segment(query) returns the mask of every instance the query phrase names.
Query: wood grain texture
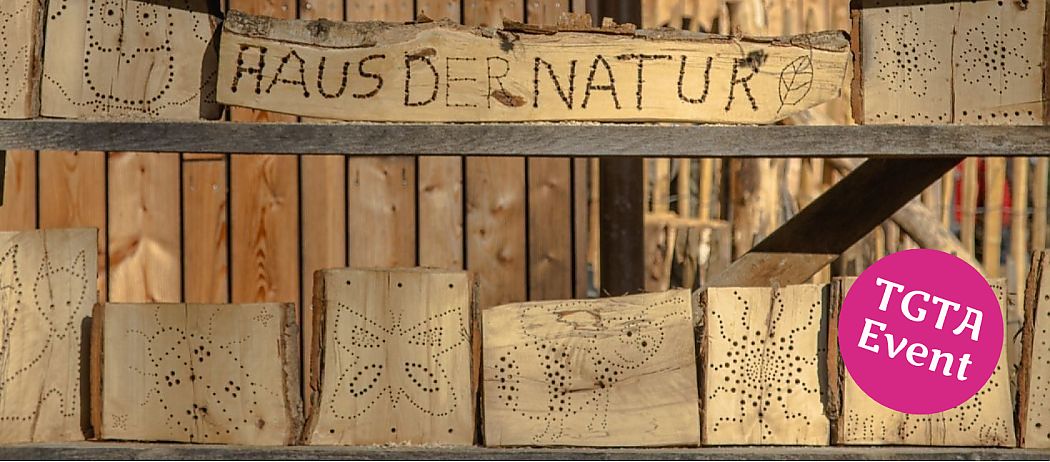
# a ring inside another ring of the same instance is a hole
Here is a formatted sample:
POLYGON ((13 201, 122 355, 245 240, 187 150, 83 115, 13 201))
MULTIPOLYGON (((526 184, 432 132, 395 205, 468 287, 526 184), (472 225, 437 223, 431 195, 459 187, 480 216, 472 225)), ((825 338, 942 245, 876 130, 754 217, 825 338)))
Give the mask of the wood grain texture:
POLYGON ((528 210, 529 300, 551 300, 573 298, 573 233, 572 184, 573 180, 570 159, 528 159, 528 210))
POLYGON ((1017 408, 1019 442, 1021 447, 1050 449, 1050 344, 1047 340, 1050 336, 1050 251, 1038 250, 1033 253, 1024 296, 1024 308, 1025 320, 1022 338, 1023 345, 1022 349, 1017 408))
POLYGON ((527 300, 526 209, 525 160, 521 158, 504 159, 494 158, 468 158, 466 162, 467 224, 467 269, 478 276, 479 284, 477 297, 480 307, 484 309, 503 304, 527 300))
POLYGON ((532 302, 500 306, 483 312, 485 441, 487 446, 573 445, 578 446, 696 446, 700 436, 691 298, 687 289, 667 292, 605 299, 532 302))
MULTIPOLYGON (((874 401, 857 386, 841 363, 841 358, 829 360, 832 367, 838 370, 837 379, 828 384, 830 388, 839 390, 841 413, 835 438, 838 444, 868 445, 875 444, 958 446, 998 446, 1011 447, 1016 445, 1006 345, 1005 340, 998 365, 985 386, 970 400, 943 413, 924 415, 905 414, 891 410, 874 401)), ((1005 280, 1000 279, 991 282, 1004 314, 1008 295, 1005 280)), ((845 278, 834 282, 840 286, 836 292, 843 298, 856 278, 845 278)), ((833 300, 831 310, 841 310, 842 299, 833 300)), ((838 341, 829 337, 829 343, 838 341)))
POLYGON ((416 184, 414 159, 406 157, 373 158, 351 159, 348 165, 347 180, 349 203, 349 262, 351 266, 366 267, 410 267, 416 265, 416 213, 415 192, 416 184))
POLYGON ((39 111, 39 93, 41 62, 41 47, 43 39, 43 15, 44 5, 41 0, 18 0, 5 2, 0 7, 0 36, 5 37, 0 46, 0 111, 0 119, 37 117, 39 111))
POLYGON ((39 228, 44 229, 81 227, 91 227, 97 229, 97 278, 99 299, 103 301, 107 299, 108 291, 107 245, 108 241, 107 231, 106 182, 107 173, 106 154, 101 152, 42 152, 38 158, 39 180, 39 228))
MULTIPOLYGON (((293 158, 253 155, 249 156, 233 155, 231 161, 230 185, 231 191, 231 266, 232 302, 282 301, 293 302, 300 300, 299 246, 285 243, 299 241, 299 188, 298 161, 293 158)), ((231 0, 228 7, 277 18, 295 18, 296 4, 287 0, 256 2, 249 0, 231 0)), ((231 119, 237 121, 270 121, 293 122, 293 117, 237 108, 231 111, 231 119)))
POLYGON ((1050 189, 1048 185, 1050 181, 1050 158, 1038 158, 1033 172, 1032 189, 1032 204, 1033 212, 1032 217, 1031 244, 1030 249, 1039 250, 1045 248, 1049 236, 1047 232, 1048 228, 1048 200, 1050 196, 1050 189))
POLYGON ((462 11, 462 6, 460 0, 416 0, 416 11, 417 17, 426 17, 432 19, 448 19, 454 22, 460 22, 462 11))
POLYGON ((211 0, 167 0, 160 2, 132 0, 117 3, 103 0, 49 0, 41 99, 42 115, 57 117, 90 117, 168 119, 216 119, 222 114, 222 107, 215 102, 217 44, 214 39, 219 20, 210 9, 211 0))
POLYGON ((993 279, 1001 276, 1002 260, 1001 262, 1002 248, 1003 220, 1006 180, 1006 160, 1002 158, 989 158, 984 160, 984 188, 982 240, 983 250, 982 258, 986 274, 993 279))
POLYGON ((228 160, 226 155, 184 154, 182 160, 182 210, 181 219, 184 242, 183 251, 183 299, 189 303, 225 303, 229 301, 230 292, 229 255, 229 209, 227 180, 228 160))
POLYGON ((0 121, 0 149, 79 150, 224 153, 249 151, 258 153, 291 155, 316 154, 445 157, 452 155, 575 157, 838 157, 925 158, 969 155, 983 157, 1050 156, 1050 127, 1042 126, 740 126, 649 124, 446 124, 283 123, 171 122, 92 122, 36 119, 0 121))
POLYGON ((389 443, 470 445, 474 440, 474 388, 472 384, 470 286, 466 272, 422 269, 386 270, 333 269, 319 272, 315 287, 315 337, 312 356, 314 361, 310 390, 311 416, 307 425, 306 439, 309 444, 382 444, 389 443))
POLYGON ((83 440, 88 427, 86 406, 87 372, 86 328, 91 310, 97 299, 95 290, 97 235, 91 228, 0 233, 0 284, 3 288, 3 301, 0 310, 0 443, 44 441, 49 442, 83 440))
POLYGON ((94 366, 99 372, 99 379, 92 390, 93 419, 97 424, 98 438, 105 439, 258 445, 283 445, 297 443, 302 427, 302 408, 299 371, 299 331, 293 304, 217 305, 176 304, 106 304, 97 311, 103 324, 95 333, 94 344, 102 349, 93 353, 94 366))
MULTIPOLYGON (((547 34, 514 34, 516 45, 510 47, 483 29, 458 27, 448 22, 404 25, 390 24, 380 29, 361 23, 285 21, 231 12, 224 24, 219 63, 218 100, 227 104, 322 118, 379 121, 542 121, 547 120, 670 121, 770 124, 840 95, 849 56, 844 33, 828 32, 768 41, 673 32, 665 30, 641 31, 633 35, 575 32, 547 34), (350 71, 356 66, 354 77, 367 78, 370 86, 349 87, 350 71), (329 70, 333 63, 343 63, 344 73, 329 70), (326 28, 324 36, 310 33, 309 29, 326 28)), ((520 22, 522 10, 507 17, 520 22)), ((466 25, 479 25, 467 14, 466 25)), ((467 1, 467 12, 473 4, 494 2, 467 1)), ((502 2, 508 7, 522 0, 502 2)))
POLYGON ((108 159, 108 246, 109 300, 123 302, 178 302, 182 300, 182 238, 180 225, 180 156, 176 154, 155 155, 138 153, 110 153, 108 159))
POLYGON ((823 313, 827 300, 826 285, 803 285, 778 288, 708 288, 702 302, 704 313, 701 353, 703 364, 703 444, 827 445, 830 437, 829 422, 823 408, 820 371, 824 360, 823 346, 826 334, 826 320, 823 313))
POLYGON ((6 161, 3 185, 3 203, 0 207, 0 230, 11 231, 31 230, 37 228, 37 153, 32 151, 7 151, 6 156, 6 161))

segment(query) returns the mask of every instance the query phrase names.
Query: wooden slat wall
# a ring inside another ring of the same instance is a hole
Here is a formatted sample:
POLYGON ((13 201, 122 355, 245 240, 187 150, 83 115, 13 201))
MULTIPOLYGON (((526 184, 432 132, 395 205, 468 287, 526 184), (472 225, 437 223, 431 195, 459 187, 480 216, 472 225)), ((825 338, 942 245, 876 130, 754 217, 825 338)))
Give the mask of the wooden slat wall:
POLYGON ((229 277, 229 222, 227 170, 229 156, 212 154, 184 154, 182 160, 182 225, 184 245, 183 260, 184 301, 190 303, 225 303, 229 301, 230 290, 229 277))
POLYGON ((32 229, 37 227, 37 153, 32 151, 8 151, 6 155, 6 174, 3 191, 4 197, 3 204, 0 208, 0 231, 32 229))

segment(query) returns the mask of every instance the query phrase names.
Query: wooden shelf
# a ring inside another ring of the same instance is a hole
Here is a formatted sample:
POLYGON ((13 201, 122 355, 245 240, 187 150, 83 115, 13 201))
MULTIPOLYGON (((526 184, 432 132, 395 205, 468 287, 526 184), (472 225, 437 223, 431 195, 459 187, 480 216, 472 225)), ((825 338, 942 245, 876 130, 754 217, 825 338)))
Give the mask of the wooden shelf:
POLYGON ((420 447, 343 447, 329 446, 255 447, 177 444, 103 443, 86 442, 62 444, 33 444, 0 446, 0 459, 256 459, 341 459, 374 460, 433 459, 524 460, 549 459, 599 460, 636 459, 703 460, 747 459, 773 459, 794 460, 803 459, 848 460, 893 459, 904 460, 1003 460, 1050 459, 1050 450, 1036 450, 993 448, 894 447, 768 447, 644 448, 486 448, 476 447, 454 448, 420 447))
POLYGON ((886 157, 905 158, 959 156, 1050 156, 1050 126, 732 126, 665 124, 596 124, 510 123, 504 124, 322 123, 146 122, 109 122, 36 119, 0 121, 0 150, 114 151, 291 154, 405 155, 417 156, 464 155, 486 156, 657 157, 886 157))

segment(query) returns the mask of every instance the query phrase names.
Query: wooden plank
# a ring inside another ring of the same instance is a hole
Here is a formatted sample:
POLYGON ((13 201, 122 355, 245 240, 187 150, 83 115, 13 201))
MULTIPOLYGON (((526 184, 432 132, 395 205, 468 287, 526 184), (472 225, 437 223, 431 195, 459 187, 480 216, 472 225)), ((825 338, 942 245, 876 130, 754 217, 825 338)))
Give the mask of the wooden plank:
POLYGON ((572 221, 573 225, 573 233, 574 297, 578 299, 588 298, 590 286, 590 262, 589 258, 592 239, 595 240, 590 231, 591 212, 589 198, 593 185, 589 166, 590 160, 585 158, 572 159, 573 197, 572 221))
POLYGON ((572 174, 570 167, 570 159, 537 159, 528 160, 528 208, 529 300, 548 300, 573 298, 573 253, 572 174))
POLYGON ((223 153, 246 151, 282 155, 327 154, 367 156, 385 155, 437 157, 456 155, 623 158, 628 157, 818 157, 930 158, 968 155, 982 157, 1050 156, 1050 127, 1042 126, 741 126, 650 124, 425 124, 308 123, 285 124, 238 122, 97 122, 36 119, 0 121, 0 149, 223 153))
POLYGON ((1050 374, 1050 344, 1046 340, 1050 334, 1050 252, 1043 250, 1037 250, 1033 253, 1024 296, 1024 310, 1025 318, 1022 339, 1023 344, 1021 366, 1019 371, 1018 410, 1018 419, 1019 443, 1022 448, 1050 448, 1050 389, 1047 378, 1050 374))
POLYGON ((94 260, 97 264, 98 298, 104 301, 108 295, 107 238, 106 180, 107 170, 105 153, 97 152, 42 152, 38 158, 39 184, 48 186, 39 188, 39 228, 46 229, 80 227, 91 227, 98 230, 97 249, 98 255, 94 260))
POLYGON ((985 162, 984 181, 985 187, 982 242, 983 246, 982 259, 987 277, 996 278, 1000 277, 1004 195, 1005 190, 1006 162, 1004 158, 987 158, 985 162))
POLYGON ((829 423, 823 409, 820 371, 824 360, 823 343, 826 339, 826 320, 823 314, 827 298, 826 285, 804 285, 779 288, 708 288, 703 303, 704 312, 702 356, 704 382, 702 395, 704 444, 824 445, 829 443, 829 423))
MULTIPOLYGON (((1021 276, 1026 274, 1026 269, 1028 253, 1028 214, 1029 158, 1014 158, 1012 162, 1012 172, 1010 180, 1012 187, 1010 236, 1010 261, 1012 265, 1013 285, 1011 292, 1018 299, 1022 297, 1025 291, 1025 278, 1021 276)), ((1016 357, 1011 349, 1011 364, 1015 364, 1012 360, 1016 357)), ((1023 314, 1023 305, 1018 308, 1023 314)), ((1010 341, 1011 347, 1016 342, 1010 341)), ((1011 309, 1010 314, 1014 314, 1011 309)))
POLYGON ((765 286, 775 283, 786 285, 804 282, 861 239, 961 160, 957 158, 936 159, 872 159, 861 165, 802 210, 710 282, 709 287, 742 287, 765 286), (886 178, 893 178, 894 182, 887 182, 886 178), (858 208, 859 202, 867 205, 858 208))
POLYGON ((0 7, 0 36, 5 37, 0 47, 0 54, 3 58, 0 64, 0 118, 31 118, 39 115, 39 93, 41 62, 41 49, 43 34, 43 2, 36 0, 5 1, 0 7))
MULTIPOLYGON (((287 242, 299 242, 299 172, 297 159, 284 156, 232 155, 230 170, 232 301, 236 303, 268 301, 295 302, 300 300, 300 250, 298 245, 288 245, 287 242)), ((229 0, 229 7, 272 17, 291 19, 296 15, 296 3, 289 0, 258 2, 247 0, 229 0)), ((231 121, 295 121, 294 117, 238 108, 231 109, 231 121)), ((233 152, 246 152, 242 148, 233 152)))
POLYGON ((1033 207, 1031 238, 1031 249, 1036 250, 1045 248, 1048 239, 1047 228, 1048 198, 1050 194, 1048 191, 1048 183, 1050 176, 1050 158, 1041 158, 1036 160, 1036 164, 1032 186, 1033 207))
POLYGON ((668 292, 599 300, 520 303, 489 309, 483 315, 485 439, 488 446, 552 445, 599 446, 694 446, 699 444, 699 419, 690 294, 686 289, 668 292))
POLYGON ((526 221, 525 198, 525 159, 471 158, 466 161, 467 215, 467 268, 479 277, 478 300, 482 309, 502 304, 527 300, 527 287, 526 221))
POLYGON ((182 162, 182 231, 184 240, 183 255, 183 299, 189 303, 227 303, 230 297, 228 190, 227 182, 228 160, 226 155, 184 154, 182 162))
POLYGON ((499 39, 485 37, 481 29, 456 27, 448 23, 393 25, 379 33, 360 23, 314 23, 282 21, 232 12, 225 21, 220 56, 218 99, 225 104, 342 120, 407 121, 671 120, 697 122, 771 123, 838 96, 849 56, 844 35, 838 32, 819 33, 768 42, 664 31, 638 32, 633 37, 579 32, 516 35, 520 53, 499 39), (321 72, 320 62, 357 63, 359 77, 369 77, 370 87, 346 89, 339 74, 321 72), (310 34, 309 28, 326 27, 326 35, 310 34), (404 82, 399 90, 389 90, 388 82, 404 82), (742 52, 765 59, 740 58, 742 52), (375 44, 361 49, 360 43, 375 44))
POLYGON ((37 228, 37 153, 32 151, 7 151, 3 187, 3 203, 0 207, 0 230, 7 231, 31 230, 37 228))
POLYGON ((180 192, 180 158, 178 154, 153 155, 138 153, 110 153, 108 159, 108 240, 109 300, 123 302, 179 302, 182 298, 182 250, 180 192))
POLYGON ((962 204, 960 208, 961 222, 961 241, 970 253, 976 254, 976 230, 978 195, 978 159, 970 157, 963 161, 962 168, 962 189, 961 196, 962 204))
MULTIPOLYGON (((873 400, 858 387, 841 363, 841 359, 828 359, 838 371, 838 386, 841 399, 841 412, 836 439, 837 444, 872 445, 1004 446, 1009 447, 1016 445, 1005 336, 998 366, 985 386, 970 400, 952 409, 941 413, 925 415, 904 414, 885 407, 873 400)), ((991 282, 1004 314, 1008 298, 1005 279, 991 282)), ((850 289, 855 277, 842 280, 839 293, 843 295, 850 289)), ((841 309, 841 298, 831 309, 837 312, 841 309)), ((828 337, 829 343, 837 343, 837 339, 828 337)))
MULTIPOLYGON (((465 161, 457 157, 423 157, 417 159, 417 213, 418 217, 417 230, 418 263, 423 266, 451 269, 465 269, 463 173, 465 161)), ((417 17, 425 16, 434 19, 447 18, 453 22, 460 22, 462 14, 461 2, 457 0, 416 0, 417 17)))
POLYGON ((348 444, 359 445, 397 443, 470 445, 474 440, 474 396, 472 383, 470 286, 466 272, 439 270, 376 270, 336 269, 319 272, 314 290, 315 306, 312 378, 310 388, 311 416, 307 424, 305 438, 308 444, 348 444))
POLYGON ((0 283, 4 288, 4 302, 0 309, 0 328, 3 334, 0 353, 0 443, 44 441, 49 442, 83 440, 88 430, 88 417, 82 405, 87 389, 87 350, 83 340, 91 309, 97 299, 94 289, 96 271, 97 233, 91 228, 0 233, 0 283))
POLYGON ((644 187, 645 179, 642 174, 643 159, 600 159, 598 163, 598 203, 599 223, 598 230, 600 291, 604 295, 621 295, 642 292, 645 286, 645 275, 641 263, 645 261, 644 204, 644 187))
POLYGON ((219 21, 208 0, 184 0, 179 8, 143 0, 129 0, 119 3, 97 0, 78 2, 66 0, 49 0, 41 98, 41 115, 56 117, 120 117, 162 119, 215 119, 221 115, 222 107, 215 102, 216 62, 217 51, 214 36, 219 21))
POLYGON ((93 366, 98 369, 101 379, 92 390, 92 410, 98 438, 105 439, 263 445, 296 444, 302 427, 302 408, 299 371, 299 331, 293 304, 219 305, 173 304, 106 304, 96 311, 103 325, 93 333, 102 337, 93 342, 102 349, 93 354, 93 366))
POLYGON ((415 162, 410 158, 387 157, 370 159, 351 159, 348 167, 349 209, 349 261, 351 266, 366 267, 397 267, 416 266, 415 162))

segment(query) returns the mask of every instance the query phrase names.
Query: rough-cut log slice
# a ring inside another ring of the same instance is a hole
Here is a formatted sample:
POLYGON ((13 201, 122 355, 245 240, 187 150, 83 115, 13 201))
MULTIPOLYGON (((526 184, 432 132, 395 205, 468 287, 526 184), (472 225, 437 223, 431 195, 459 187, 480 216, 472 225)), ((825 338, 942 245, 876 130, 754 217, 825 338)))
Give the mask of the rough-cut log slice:
POLYGON ((0 444, 22 442, 49 442, 83 440, 88 423, 86 408, 87 376, 87 326, 92 307, 97 301, 97 229, 70 229, 0 233, 0 444))
POLYGON ((92 338, 92 420, 99 439, 259 445, 283 445, 297 443, 302 427, 301 379, 299 373, 299 328, 293 305, 271 303, 240 305, 155 304, 101 304, 95 307, 92 338))
POLYGON ((484 423, 485 443, 490 446, 539 445, 624 446, 698 445, 699 441, 699 414, 691 299, 687 289, 667 292, 606 299, 519 303, 491 308, 483 312, 483 345, 484 423))
POLYGON ((311 358, 310 410, 305 439, 311 444, 381 444, 390 443, 470 445, 474 440, 474 388, 472 384, 470 286, 466 272, 424 269, 371 270, 365 269, 333 269, 316 272, 314 283, 314 334, 311 358))
POLYGON ((1030 272, 1027 281, 1024 303, 1025 319, 1022 337, 1023 344, 1018 397, 1018 419, 1021 447, 1050 449, 1050 250, 1041 250, 1034 253, 1030 272))
POLYGON ((410 25, 377 22, 335 23, 328 21, 279 20, 231 12, 225 23, 220 52, 218 98, 223 103, 313 117, 373 121, 554 121, 561 120, 771 123, 839 96, 851 54, 843 32, 827 32, 777 39, 744 39, 662 30, 629 33, 549 31, 538 33, 463 27, 445 21, 410 25))
POLYGON ((9 119, 32 118, 37 116, 39 109, 40 55, 42 36, 42 14, 43 6, 39 0, 5 0, 0 5, 0 84, 0 119, 9 119))

